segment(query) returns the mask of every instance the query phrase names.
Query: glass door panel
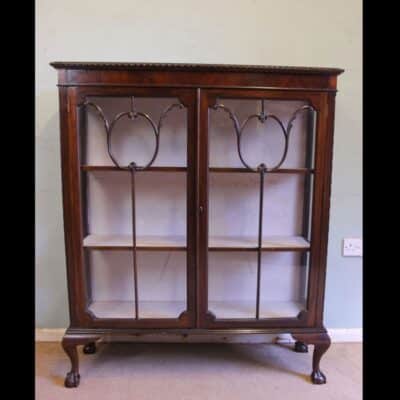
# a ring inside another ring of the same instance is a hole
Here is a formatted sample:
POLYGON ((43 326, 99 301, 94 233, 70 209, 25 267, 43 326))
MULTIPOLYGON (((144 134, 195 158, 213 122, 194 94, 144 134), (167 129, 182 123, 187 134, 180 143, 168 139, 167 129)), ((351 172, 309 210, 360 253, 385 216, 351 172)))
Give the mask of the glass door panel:
POLYGON ((159 326, 188 326, 194 319, 194 301, 188 294, 194 268, 190 255, 193 242, 190 232, 192 221, 187 219, 189 203, 188 187, 193 178, 193 167, 188 161, 188 155, 194 142, 188 140, 189 116, 192 111, 180 101, 179 94, 171 97, 159 95, 156 90, 136 90, 128 95, 112 96, 86 96, 80 111, 80 127, 81 143, 80 154, 84 212, 84 227, 83 250, 85 254, 88 301, 87 306, 89 315, 97 321, 121 320, 123 326, 144 327, 156 320, 159 326))
POLYGON ((253 97, 249 90, 247 95, 240 94, 237 99, 234 92, 218 96, 208 102, 208 194, 207 319, 209 326, 221 326, 225 321, 244 326, 273 326, 303 318, 303 314, 307 311, 307 300, 311 242, 311 222, 315 128, 315 110, 306 100, 296 99, 284 101, 259 92, 253 97))

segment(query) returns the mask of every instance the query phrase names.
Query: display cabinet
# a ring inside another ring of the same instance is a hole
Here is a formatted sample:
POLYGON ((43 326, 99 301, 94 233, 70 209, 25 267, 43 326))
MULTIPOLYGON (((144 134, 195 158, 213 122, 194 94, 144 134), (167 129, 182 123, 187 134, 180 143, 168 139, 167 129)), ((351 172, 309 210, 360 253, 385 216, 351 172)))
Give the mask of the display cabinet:
POLYGON ((313 383, 325 383, 326 379, 319 366, 320 359, 331 343, 323 319, 336 82, 341 69, 323 68, 217 65, 53 62, 52 66, 58 70, 64 219, 70 323, 61 344, 73 364, 65 379, 66 387, 77 387, 80 381, 77 346, 82 345, 85 354, 96 352, 96 344, 105 341, 154 342, 210 342, 245 341, 249 337, 290 333, 296 341, 294 351, 307 352, 309 344, 314 346, 311 379, 313 383))

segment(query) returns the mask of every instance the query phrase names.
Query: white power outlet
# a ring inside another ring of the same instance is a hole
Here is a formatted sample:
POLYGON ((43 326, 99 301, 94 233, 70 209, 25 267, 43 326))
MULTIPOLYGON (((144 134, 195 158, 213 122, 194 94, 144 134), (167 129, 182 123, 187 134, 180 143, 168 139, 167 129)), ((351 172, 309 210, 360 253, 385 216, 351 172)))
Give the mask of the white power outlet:
POLYGON ((357 256, 361 257, 363 252, 362 243, 362 239, 358 238, 345 238, 343 241, 343 256, 357 256))

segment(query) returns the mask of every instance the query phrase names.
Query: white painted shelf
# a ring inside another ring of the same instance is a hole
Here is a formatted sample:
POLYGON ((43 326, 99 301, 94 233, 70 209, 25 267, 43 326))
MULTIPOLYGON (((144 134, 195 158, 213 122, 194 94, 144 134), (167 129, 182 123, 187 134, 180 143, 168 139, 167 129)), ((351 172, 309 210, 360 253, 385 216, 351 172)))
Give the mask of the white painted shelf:
MULTIPOLYGON (((266 250, 278 249, 309 249, 310 245, 309 242, 300 236, 264 236, 262 243, 262 248, 266 250)), ((217 236, 211 236, 209 239, 209 248, 211 249, 220 250, 234 248, 257 249, 257 237, 239 237, 217 236)))
MULTIPOLYGON (((255 318, 256 302, 254 301, 210 301, 208 308, 218 319, 251 318, 255 318)), ((260 318, 285 318, 296 317, 305 307, 301 303, 289 301, 260 301, 260 318)))
MULTIPOLYGON (((119 248, 132 248, 133 244, 132 235, 89 235, 84 240, 84 247, 95 248, 105 248, 109 247, 111 248, 115 247, 119 248)), ((179 249, 186 249, 186 240, 184 236, 137 236, 136 242, 137 248, 150 248, 148 249, 164 247, 167 248, 171 247, 179 249)))
MULTIPOLYGON (((170 301, 139 301, 139 318, 172 318, 176 319, 186 308, 186 302, 170 301)), ((135 314, 135 305, 134 301, 93 301, 89 308, 98 318, 134 318, 135 314)))
MULTIPOLYGON (((210 301, 208 309, 214 313, 218 319, 234 318, 255 319, 255 301, 210 301)), ((186 309, 186 303, 177 301, 141 301, 139 304, 139 318, 178 318, 181 313, 186 309)), ((89 308, 98 318, 134 318, 135 309, 135 305, 133 301, 93 301, 89 308)), ((300 311, 304 309, 304 305, 298 302, 290 301, 267 301, 260 303, 260 318, 285 318, 296 317, 300 311)))
MULTIPOLYGON (((132 235, 90 235, 85 238, 83 243, 84 247, 96 249, 119 249, 133 248, 132 235)), ((257 237, 238 237, 216 236, 209 237, 209 249, 217 251, 242 250, 253 250, 257 249, 257 237)), ((183 236, 138 236, 136 241, 137 248, 142 249, 167 249, 186 250, 186 238, 183 236)), ((264 250, 273 250, 277 251, 282 250, 306 250, 310 248, 310 243, 301 236, 266 236, 263 240, 262 246, 264 250)))

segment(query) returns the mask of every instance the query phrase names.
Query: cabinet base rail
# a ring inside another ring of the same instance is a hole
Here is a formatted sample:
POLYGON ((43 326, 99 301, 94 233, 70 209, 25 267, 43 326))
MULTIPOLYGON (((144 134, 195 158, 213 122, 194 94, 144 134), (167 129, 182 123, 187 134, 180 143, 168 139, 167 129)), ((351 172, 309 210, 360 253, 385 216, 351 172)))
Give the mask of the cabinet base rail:
POLYGON ((313 345, 312 371, 310 376, 312 384, 326 384, 326 377, 320 369, 320 360, 329 347, 331 342, 325 328, 294 328, 289 331, 278 329, 226 329, 222 330, 210 329, 106 329, 88 329, 68 328, 62 340, 62 346, 71 361, 71 369, 66 375, 64 385, 69 388, 78 387, 80 382, 78 346, 83 346, 83 354, 94 354, 99 343, 108 343, 112 342, 121 343, 210 343, 218 342, 233 343, 249 343, 249 338, 257 336, 256 340, 251 343, 270 343, 266 335, 291 334, 296 341, 292 351, 301 352, 308 352, 308 345, 313 345))

